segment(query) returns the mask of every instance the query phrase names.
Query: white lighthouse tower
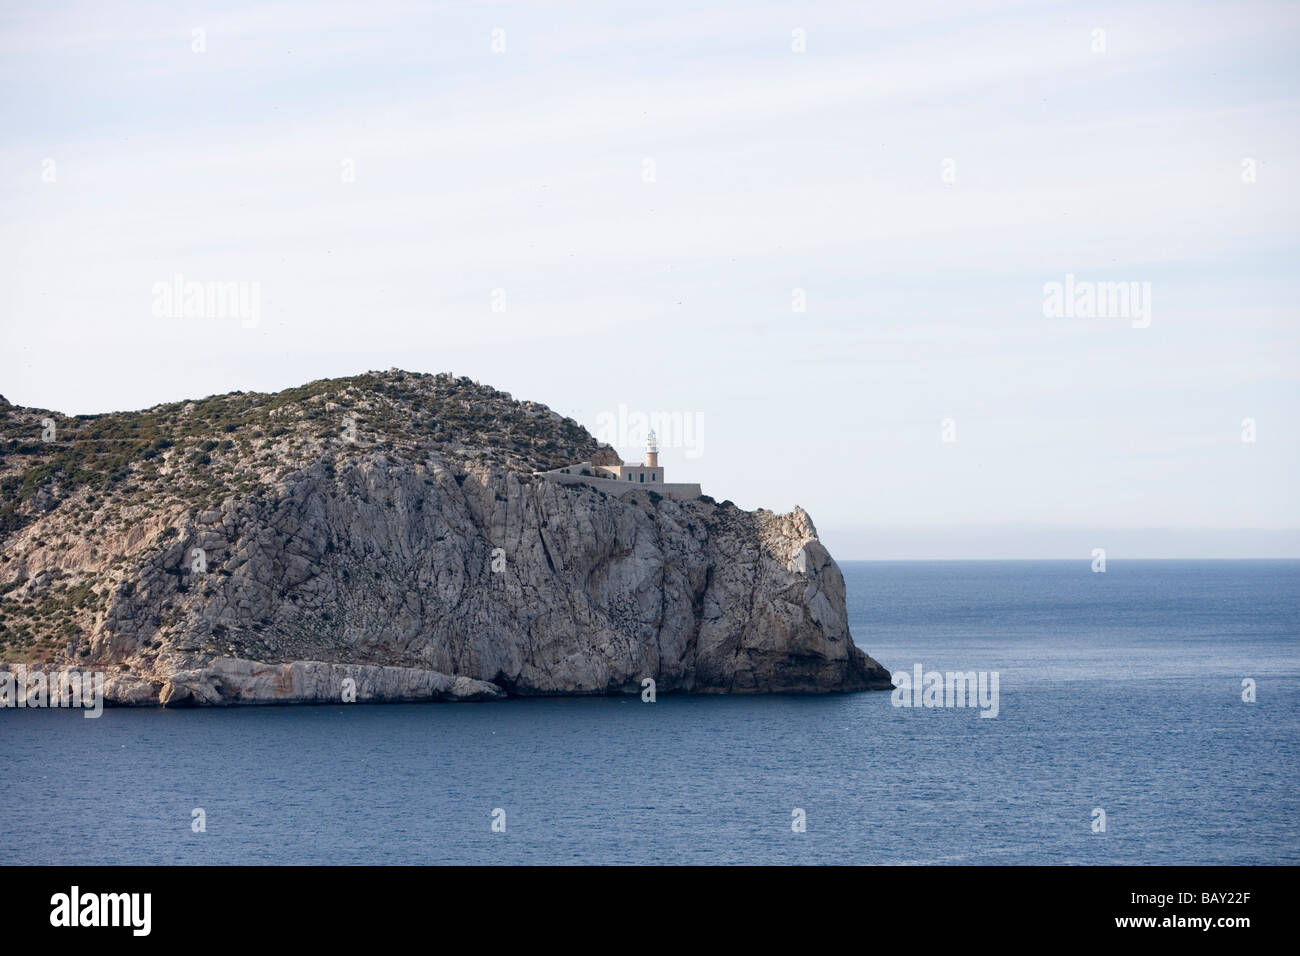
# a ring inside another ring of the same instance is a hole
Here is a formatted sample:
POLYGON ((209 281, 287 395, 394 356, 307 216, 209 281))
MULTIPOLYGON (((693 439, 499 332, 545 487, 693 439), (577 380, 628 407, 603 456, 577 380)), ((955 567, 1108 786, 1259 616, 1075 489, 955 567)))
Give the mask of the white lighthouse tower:
POLYGON ((645 457, 645 466, 649 468, 658 468, 658 455, 659 451, 655 432, 652 430, 647 433, 645 457))

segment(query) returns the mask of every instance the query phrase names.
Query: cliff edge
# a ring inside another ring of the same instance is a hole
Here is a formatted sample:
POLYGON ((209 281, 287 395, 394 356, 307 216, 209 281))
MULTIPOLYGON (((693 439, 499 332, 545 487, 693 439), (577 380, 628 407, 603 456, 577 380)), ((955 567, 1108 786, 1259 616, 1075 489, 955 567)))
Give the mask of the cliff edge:
POLYGON ((359 700, 481 700, 510 695, 641 693, 643 678, 654 678, 657 693, 814 693, 890 688, 889 673, 854 645, 846 618, 844 580, 806 513, 747 512, 705 497, 681 501, 638 489, 615 497, 589 485, 562 485, 534 474, 572 462, 618 458, 569 418, 465 379, 392 371, 318 382, 271 395, 237 393, 128 413, 73 417, 5 404, 0 407, 0 662, 106 672, 109 703, 170 705, 339 701, 348 682, 359 700))

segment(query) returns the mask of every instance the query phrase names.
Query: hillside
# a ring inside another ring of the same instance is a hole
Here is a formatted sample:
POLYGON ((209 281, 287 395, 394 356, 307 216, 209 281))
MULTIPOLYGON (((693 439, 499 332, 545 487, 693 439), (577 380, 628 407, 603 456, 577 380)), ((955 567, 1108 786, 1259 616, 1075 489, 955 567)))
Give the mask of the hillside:
POLYGON ((707 499, 674 502, 640 490, 618 501, 595 488, 559 486, 532 473, 579 461, 619 460, 572 419, 461 377, 392 371, 315 382, 273 394, 234 393, 138 411, 75 417, 0 402, 0 662, 105 670, 115 703, 212 703, 334 700, 344 677, 356 679, 360 700, 479 698, 511 694, 634 692, 650 676, 666 691, 823 691, 888 685, 886 672, 854 647, 844 617, 843 580, 805 513, 748 512, 707 499))

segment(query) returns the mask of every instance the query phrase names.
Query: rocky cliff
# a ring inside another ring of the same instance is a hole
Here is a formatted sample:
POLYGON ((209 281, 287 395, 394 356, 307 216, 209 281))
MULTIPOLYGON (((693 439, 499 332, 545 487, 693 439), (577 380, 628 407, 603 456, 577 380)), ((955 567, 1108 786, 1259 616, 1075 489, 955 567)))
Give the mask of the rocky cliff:
POLYGON ((806 513, 747 512, 712 499, 672 500, 645 490, 614 498, 595 487, 559 485, 533 473, 579 460, 618 460, 579 426, 544 407, 449 375, 415 375, 395 370, 321 382, 272 395, 237 393, 137 412, 75 417, 0 403, 0 661, 105 671, 109 701, 128 705, 338 701, 350 683, 358 700, 488 699, 507 695, 641 693, 643 678, 654 678, 658 693, 829 692, 891 687, 888 673, 854 645, 846 622, 844 580, 806 513))

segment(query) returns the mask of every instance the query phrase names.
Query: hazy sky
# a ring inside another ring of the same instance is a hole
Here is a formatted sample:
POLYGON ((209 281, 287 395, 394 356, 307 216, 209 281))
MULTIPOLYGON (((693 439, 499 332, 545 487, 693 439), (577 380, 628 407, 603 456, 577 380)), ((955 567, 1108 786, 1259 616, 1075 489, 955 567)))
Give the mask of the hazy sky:
POLYGON ((377 367, 456 372, 559 409, 596 431, 603 412, 681 413, 697 430, 662 450, 669 476, 746 507, 807 507, 837 557, 1081 557, 1107 546, 1111 557, 1300 554, 1300 285, 1298 281, 1300 7, 1291 3, 715 3, 266 3, 33 3, 0 3, 0 390, 10 401, 76 413, 125 409, 231 390, 271 390, 377 367), (154 285, 174 278, 257 284, 260 321, 156 317, 154 285), (1132 282, 1150 294, 1148 315, 1048 316, 1044 284, 1132 282))

